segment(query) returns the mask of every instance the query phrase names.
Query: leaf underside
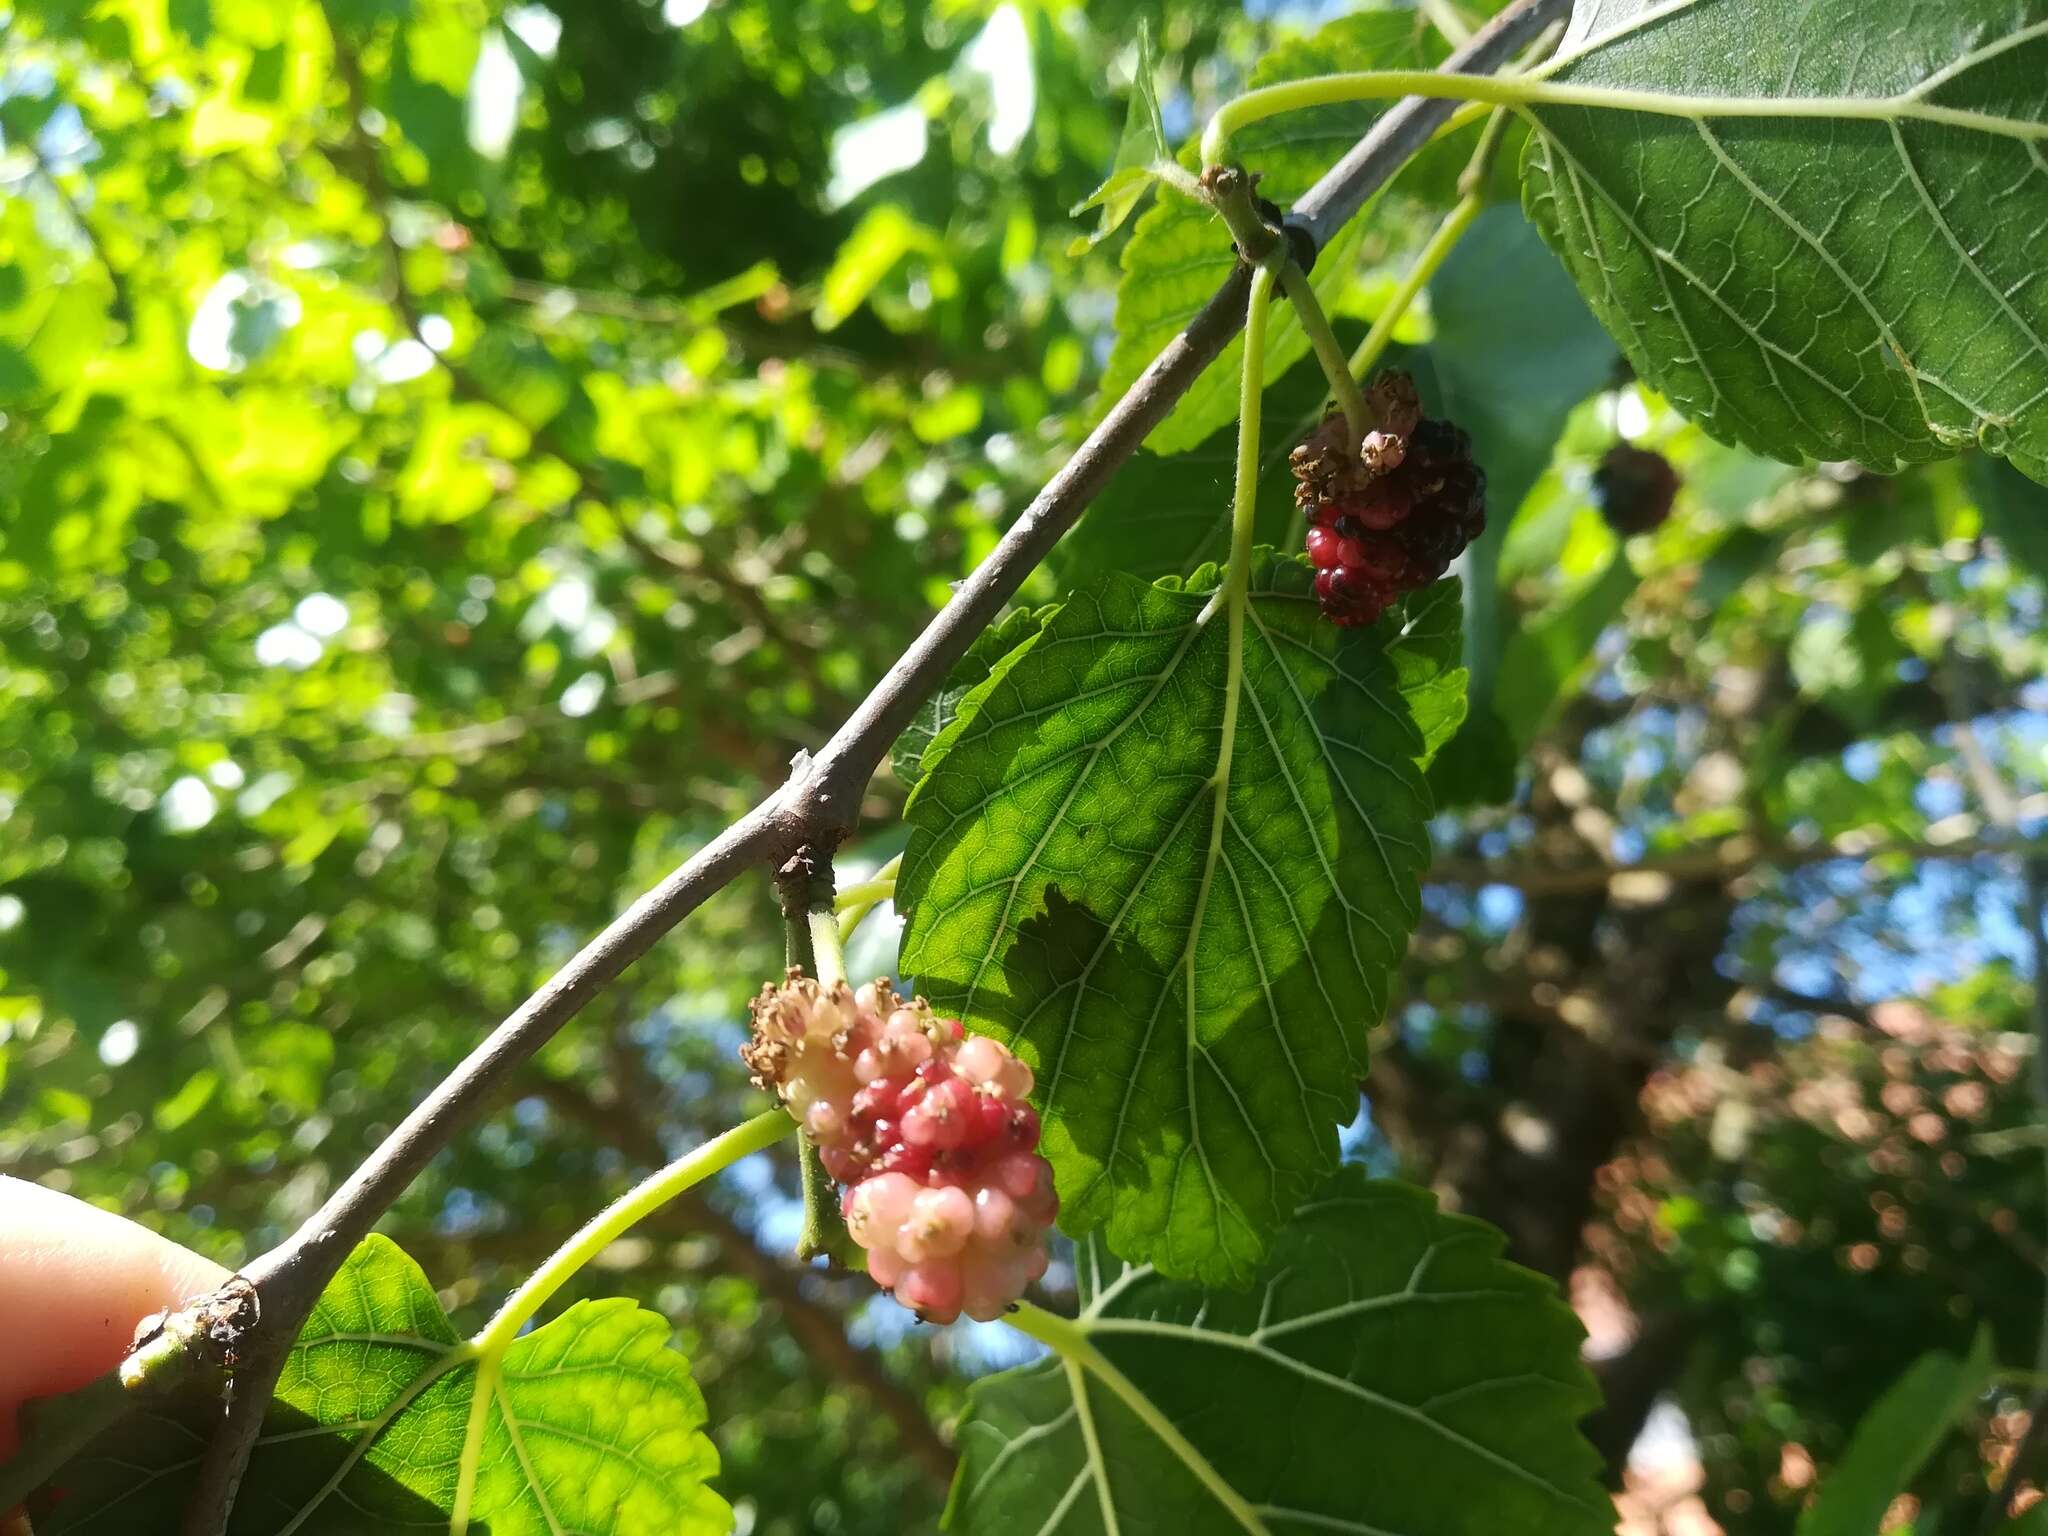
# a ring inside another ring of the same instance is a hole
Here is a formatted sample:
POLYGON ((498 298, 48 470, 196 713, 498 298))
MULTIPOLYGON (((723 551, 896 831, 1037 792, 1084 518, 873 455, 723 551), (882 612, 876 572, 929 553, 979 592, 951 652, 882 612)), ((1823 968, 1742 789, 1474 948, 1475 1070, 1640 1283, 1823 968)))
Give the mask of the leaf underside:
POLYGON ((968 1536, 1060 1536, 1351 1532, 1361 1536, 1585 1536, 1612 1531, 1612 1507, 1598 1483, 1598 1459, 1575 1425, 1598 1397, 1578 1350, 1583 1331, 1546 1280, 1500 1259, 1501 1235, 1479 1222, 1438 1212, 1426 1191, 1367 1179, 1353 1167, 1334 1176, 1283 1232, 1251 1292, 1213 1292, 1114 1263, 1095 1239, 1079 1249, 1083 1337, 1182 1440, 1178 1448, 1094 1370, 1057 1358, 986 1379, 973 1387, 947 1526, 968 1536))
POLYGON ((988 676, 1000 659, 1035 634, 1055 609, 1049 607, 1037 611, 1015 609, 981 632, 938 689, 925 702, 891 747, 891 768, 905 786, 914 787, 922 775, 922 758, 926 749, 954 718, 963 699, 988 676))
POLYGON ((2048 6, 2043 0, 1954 0, 1886 6, 1879 26, 1867 0, 1695 0, 1690 4, 1581 0, 1554 82, 1653 93, 1677 113, 1547 104, 1534 107, 1525 164, 1525 204, 1637 371, 1715 435, 1779 459, 1853 459, 1887 472, 1977 444, 2048 482, 2048 6), (1731 99, 1770 115, 1739 114, 1704 98, 1731 99))
MULTIPOLYGON (((333 1536, 399 1529, 497 1536, 670 1536, 729 1531, 732 1511, 708 1486, 718 1455, 704 1434, 705 1406, 683 1357, 668 1347, 669 1322, 622 1299, 579 1302, 489 1360, 456 1336, 419 1266, 388 1239, 373 1235, 356 1249, 323 1295, 288 1360, 232 1516, 229 1536, 333 1536)), ((105 1436, 58 1475, 68 1494, 35 1521, 38 1534, 175 1531, 217 1404, 188 1413, 143 1415, 105 1436)))
POLYGON ((1220 802, 1216 790, 1230 649, 1213 567, 1184 585, 1112 575, 1074 594, 1034 639, 1008 654, 926 753, 898 895, 908 914, 902 962, 936 1006, 1014 1044, 1033 1065, 1068 1231, 1105 1227, 1112 1250, 1179 1274, 1243 1284, 1270 1236, 1336 1160, 1336 1128, 1354 1118, 1367 1029, 1383 1014, 1388 978, 1416 918, 1430 807, 1420 768, 1463 713, 1455 583, 1438 583, 1370 630, 1336 631, 1317 617, 1304 564, 1262 555, 1253 570, 1233 754, 1220 802))

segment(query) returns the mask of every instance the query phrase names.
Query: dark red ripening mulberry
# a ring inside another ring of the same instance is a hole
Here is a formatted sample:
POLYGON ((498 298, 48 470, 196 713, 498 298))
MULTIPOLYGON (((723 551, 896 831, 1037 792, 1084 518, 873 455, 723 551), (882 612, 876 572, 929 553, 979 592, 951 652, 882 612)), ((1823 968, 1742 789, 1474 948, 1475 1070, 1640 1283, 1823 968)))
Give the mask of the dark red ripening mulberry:
POLYGON ((1668 518, 1681 482, 1677 471, 1662 454, 1626 443, 1618 443, 1607 452, 1593 476, 1594 501, 1611 527, 1623 536, 1652 532, 1668 518))
POLYGON ((1422 418, 1412 383, 1404 374, 1382 374, 1367 395, 1380 425, 1357 446, 1350 445, 1344 414, 1332 411, 1292 456, 1297 500, 1310 521, 1305 547, 1316 570, 1315 592, 1324 615, 1344 627, 1372 624, 1400 596, 1437 580, 1484 526, 1484 473, 1472 459, 1469 436, 1451 422, 1422 418))

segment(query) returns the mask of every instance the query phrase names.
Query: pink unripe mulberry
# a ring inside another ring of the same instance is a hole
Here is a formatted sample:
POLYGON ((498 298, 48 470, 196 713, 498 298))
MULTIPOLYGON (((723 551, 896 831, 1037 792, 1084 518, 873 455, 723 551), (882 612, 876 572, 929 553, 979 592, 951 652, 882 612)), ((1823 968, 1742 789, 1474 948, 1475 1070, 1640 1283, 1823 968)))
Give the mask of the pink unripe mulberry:
POLYGON ((826 988, 793 972, 785 986, 765 989, 754 1005, 754 1038, 742 1053, 760 1085, 776 1090, 816 1143, 825 1169, 848 1189, 841 1203, 851 1237, 866 1251, 870 1276, 930 1322, 945 1323, 965 1314, 983 1321, 1001 1315, 1046 1267, 1046 1235, 1057 1208, 1049 1164, 1036 1154, 1041 1124, 1026 1099, 1035 1084, 1030 1068, 995 1039, 967 1036, 959 1021, 937 1017, 923 1000, 903 1001, 886 982, 826 988))
POLYGON ((970 1084, 977 1085, 995 1080, 1001 1073, 1010 1055, 994 1040, 979 1036, 962 1043, 955 1055, 954 1063, 955 1071, 970 1084))
POLYGON ((963 1291, 961 1267, 957 1259, 948 1258, 911 1265, 894 1288, 899 1299, 928 1319, 952 1320, 959 1315, 963 1291))
POLYGON ((916 1263, 957 1254, 974 1234, 974 1206, 971 1198, 959 1187, 926 1188, 916 1195, 909 1218, 903 1223, 896 1245, 906 1258, 916 1263))
POLYGON ((941 1150, 950 1150, 961 1146, 978 1133, 975 1095, 972 1086, 962 1078, 954 1077, 932 1084, 920 1098, 903 1113, 902 1134, 906 1141, 941 1150))

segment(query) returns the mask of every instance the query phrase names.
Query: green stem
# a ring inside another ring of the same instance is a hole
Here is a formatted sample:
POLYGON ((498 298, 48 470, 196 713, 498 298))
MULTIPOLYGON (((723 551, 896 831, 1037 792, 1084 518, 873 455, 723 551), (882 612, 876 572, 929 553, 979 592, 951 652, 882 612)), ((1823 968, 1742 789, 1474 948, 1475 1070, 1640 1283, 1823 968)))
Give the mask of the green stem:
MULTIPOLYGON (((1083 1323, 1053 1314, 1029 1302, 1020 1302, 1005 1320, 1014 1328, 1048 1347, 1079 1372, 1094 1376, 1185 1466, 1246 1532, 1266 1536, 1268 1528, 1243 1495, 1219 1474, 1210 1462, 1131 1380, 1093 1344, 1083 1323)), ((1083 1383, 1076 1377, 1073 1384, 1077 1400, 1081 1397, 1083 1383)))
MULTIPOLYGON (((1244 604, 1248 586, 1255 519, 1267 330, 1275 273, 1271 265, 1260 265, 1252 274, 1243 339, 1243 369, 1241 379, 1239 429, 1236 455, 1230 564, 1223 592, 1230 607, 1232 671, 1235 675, 1240 654, 1244 604)), ((1226 777, 1232 724, 1227 718, 1224 725, 1223 764, 1218 777, 1226 777)))
POLYGON ((1348 366, 1359 376, 1366 376, 1390 342, 1395 328, 1485 205, 1485 181, 1503 138, 1508 116, 1506 109, 1475 104, 1488 115, 1485 128, 1458 182, 1461 198, 1431 237, 1380 314, 1348 366))
MULTIPOLYGON (((1254 535, 1267 329, 1276 271, 1271 265, 1261 265, 1253 271, 1243 335, 1243 360, 1229 568, 1219 596, 1224 603, 1228 630, 1228 660, 1217 764, 1212 780, 1218 800, 1209 859, 1212 871, 1219 851, 1224 820, 1220 805, 1229 785, 1241 688, 1243 636, 1254 535)), ((1209 881, 1206 871, 1191 931, 1200 932, 1202 907, 1209 881)))
POLYGON ((1391 340, 1396 326, 1480 211, 1484 200, 1475 193, 1462 197, 1425 246, 1350 361, 1350 370, 1359 377, 1368 374, 1391 340))
POLYGON ((487 1359, 501 1353, 548 1300, 606 1247, 639 1222, 702 1181, 796 1130, 796 1122, 779 1106, 738 1125, 653 1174, 597 1214, 552 1255, 511 1296, 474 1341, 477 1354, 487 1359))
POLYGON ((1239 130, 1265 118, 1320 106, 1368 100, 1416 96, 1516 105, 1530 101, 1530 83, 1491 76, 1444 73, 1428 69, 1348 73, 1311 77, 1252 90, 1222 105, 1212 117, 1201 140, 1203 166, 1219 165, 1226 158, 1230 139, 1239 130))
POLYGON ((840 888, 835 899, 835 911, 843 914, 858 907, 874 905, 893 896, 896 883, 895 872, 900 863, 900 855, 870 879, 840 888))
POLYGON ((1264 118, 1318 106, 1413 96, 1485 103, 1509 107, 1568 106, 1639 112, 1694 121, 1724 118, 1859 120, 1892 123, 1903 120, 1923 121, 2028 140, 2048 139, 2048 124, 1940 104, 1909 92, 1889 96, 1833 97, 1714 96, 1560 83, 1547 77, 1578 55, 1558 55, 1530 72, 1512 76, 1417 70, 1379 71, 1312 77, 1253 90, 1224 104, 1211 119, 1202 138, 1204 167, 1223 163, 1233 133, 1264 118))
POLYGON ((1172 161, 1160 161, 1149 168, 1150 174, 1177 193, 1193 201, 1201 202, 1206 200, 1201 184, 1195 174, 1172 161))
POLYGON ((853 933, 881 901, 893 899, 903 856, 899 854, 886 862, 869 880, 842 889, 836 894, 834 906, 838 915, 838 939, 842 946, 849 942, 853 933))
MULTIPOLYGON (((782 867, 777 876, 778 894, 784 918, 787 963, 829 988, 845 981, 842 938, 834 910, 834 878, 831 860, 805 849, 782 867)), ((836 1184, 822 1164, 817 1145, 807 1136, 800 1138, 797 1154, 805 1215, 794 1251, 800 1262, 808 1263, 822 1254, 830 1260, 841 1260, 851 1246, 842 1218, 836 1184)))
POLYGON ((814 961, 816 980, 828 988, 844 981, 846 977, 839 923, 831 911, 814 911, 806 914, 814 961))
POLYGON ((1349 366, 1343 350, 1306 274, 1291 260, 1282 270, 1279 281, 1298 317, 1346 419, 1350 442, 1354 449, 1374 424, 1365 396, 1349 366))
POLYGON ((840 915, 838 922, 838 931, 842 945, 849 943, 854 933, 879 904, 879 900, 863 902, 840 915))
POLYGON ((1209 783, 1212 798, 1210 834, 1204 864, 1197 886, 1182 962, 1188 970, 1183 985, 1187 1003, 1188 1040, 1195 1040, 1197 935, 1202 932, 1207 906, 1221 858, 1243 676, 1243 648, 1255 519, 1267 326, 1276 271, 1266 263, 1253 270, 1246 316, 1230 561, 1224 583, 1197 621, 1205 623, 1213 617, 1217 600, 1223 604, 1227 625, 1227 664, 1216 766, 1209 783))
POLYGON ((1461 197, 1476 197, 1483 194, 1486 180, 1504 137, 1508 114, 1505 108, 1494 108, 1489 116, 1468 164, 1461 173, 1457 185, 1461 197))
POLYGON ((1499 110, 1494 104, 1481 101, 1466 102, 1454 110, 1432 137, 1432 141, 1451 135, 1499 110))

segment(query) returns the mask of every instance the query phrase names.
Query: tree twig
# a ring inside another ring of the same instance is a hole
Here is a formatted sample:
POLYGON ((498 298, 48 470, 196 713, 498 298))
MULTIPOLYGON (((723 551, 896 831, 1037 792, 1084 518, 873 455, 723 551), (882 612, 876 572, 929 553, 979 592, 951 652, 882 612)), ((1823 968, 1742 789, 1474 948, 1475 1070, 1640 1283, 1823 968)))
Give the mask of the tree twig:
MULTIPOLYGON (((262 1306, 225 1420, 209 1441, 185 1523, 186 1536, 220 1536, 290 1344, 341 1262, 428 1163, 562 1025, 706 898, 750 867, 780 864, 805 844, 832 847, 854 826, 867 783, 914 713, 1120 467, 1175 405, 1243 323, 1250 276, 1239 269, 1152 362, 819 753, 798 762, 789 780, 623 913, 501 1024, 420 1103, 290 1239, 246 1267, 262 1306)), ((1416 98, 1395 103, 1347 155, 1307 193, 1287 219, 1319 248, 1427 141, 1455 106, 1450 100, 1416 98)), ((1445 70, 1484 73, 1568 9, 1569 0, 1516 0, 1446 62, 1445 70)))

